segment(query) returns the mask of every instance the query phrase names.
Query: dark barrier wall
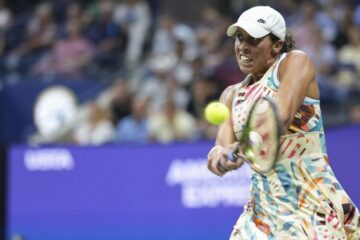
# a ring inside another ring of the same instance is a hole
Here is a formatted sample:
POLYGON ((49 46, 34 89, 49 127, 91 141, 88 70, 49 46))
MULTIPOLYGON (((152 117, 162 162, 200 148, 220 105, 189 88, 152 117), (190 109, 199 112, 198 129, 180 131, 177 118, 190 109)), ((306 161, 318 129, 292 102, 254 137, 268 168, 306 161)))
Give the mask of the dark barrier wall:
POLYGON ((38 96, 45 88, 58 85, 67 87, 72 90, 77 97, 79 104, 98 94, 100 90, 104 89, 107 83, 103 82, 99 83, 91 80, 77 81, 55 80, 50 83, 41 82, 39 79, 38 82, 29 81, 28 83, 24 83, 20 85, 8 86, 3 87, 0 91, 0 107, 1 111, 0 118, 0 144, 17 143, 26 142, 28 136, 36 131, 36 130, 33 120, 33 109, 38 96))
POLYGON ((5 236, 6 226, 6 218, 7 214, 6 209, 7 211, 6 204, 6 197, 7 177, 7 147, 4 145, 0 145, 0 236, 5 236))
MULTIPOLYGON (((222 178, 210 174, 207 169, 205 156, 212 142, 191 144, 177 144, 166 146, 153 145, 141 146, 111 146, 82 148, 64 147, 30 148, 26 146, 13 146, 9 153, 8 218, 8 237, 19 235, 28 240, 71 239, 119 239, 146 240, 150 239, 195 240, 203 239, 212 240, 222 240, 227 238, 248 196, 250 173, 249 169, 245 167, 222 178)), ((329 131, 327 135, 331 164, 342 184, 357 205, 360 206, 360 189, 357 185, 360 181, 360 165, 357 155, 360 140, 360 126, 347 129, 336 129, 329 131)))

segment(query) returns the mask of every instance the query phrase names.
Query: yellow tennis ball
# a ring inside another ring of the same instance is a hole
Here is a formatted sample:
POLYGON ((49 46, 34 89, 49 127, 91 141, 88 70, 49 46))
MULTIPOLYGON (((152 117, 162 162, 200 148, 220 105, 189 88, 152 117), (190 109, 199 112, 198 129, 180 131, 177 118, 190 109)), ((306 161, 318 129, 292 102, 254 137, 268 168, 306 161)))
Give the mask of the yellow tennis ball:
POLYGON ((229 110, 225 104, 218 102, 210 102, 206 107, 204 111, 204 115, 206 120, 210 123, 216 125, 218 125, 224 122, 229 119, 230 115, 230 114, 229 110))

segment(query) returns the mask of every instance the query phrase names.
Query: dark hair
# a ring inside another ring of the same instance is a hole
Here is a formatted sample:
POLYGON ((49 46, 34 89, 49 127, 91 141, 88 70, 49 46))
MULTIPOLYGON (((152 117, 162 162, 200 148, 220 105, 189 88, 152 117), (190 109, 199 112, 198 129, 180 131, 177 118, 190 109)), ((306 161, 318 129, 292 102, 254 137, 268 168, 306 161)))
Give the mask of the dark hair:
MULTIPOLYGON (((291 33, 288 28, 287 30, 286 28, 286 33, 283 47, 282 48, 279 53, 280 54, 284 53, 289 52, 294 49, 295 49, 296 45, 291 33)), ((276 41, 281 40, 278 37, 271 33, 270 32, 270 36, 271 40, 275 42, 276 41)))

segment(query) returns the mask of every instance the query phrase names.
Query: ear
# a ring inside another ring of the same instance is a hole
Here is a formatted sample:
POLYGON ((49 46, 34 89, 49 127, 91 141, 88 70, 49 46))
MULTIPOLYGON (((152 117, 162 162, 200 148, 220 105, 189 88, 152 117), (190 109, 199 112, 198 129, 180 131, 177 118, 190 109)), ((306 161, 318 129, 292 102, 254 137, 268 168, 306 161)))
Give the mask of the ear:
POLYGON ((274 42, 274 43, 272 47, 272 52, 274 55, 278 55, 283 46, 284 43, 281 41, 278 41, 274 42))

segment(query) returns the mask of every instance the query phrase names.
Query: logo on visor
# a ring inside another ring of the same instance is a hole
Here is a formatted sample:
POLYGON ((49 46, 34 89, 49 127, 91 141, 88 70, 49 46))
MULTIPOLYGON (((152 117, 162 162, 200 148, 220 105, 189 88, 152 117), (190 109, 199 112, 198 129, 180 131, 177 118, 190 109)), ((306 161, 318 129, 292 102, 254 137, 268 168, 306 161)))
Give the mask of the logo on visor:
POLYGON ((258 22, 264 24, 266 21, 261 18, 256 21, 258 22))

